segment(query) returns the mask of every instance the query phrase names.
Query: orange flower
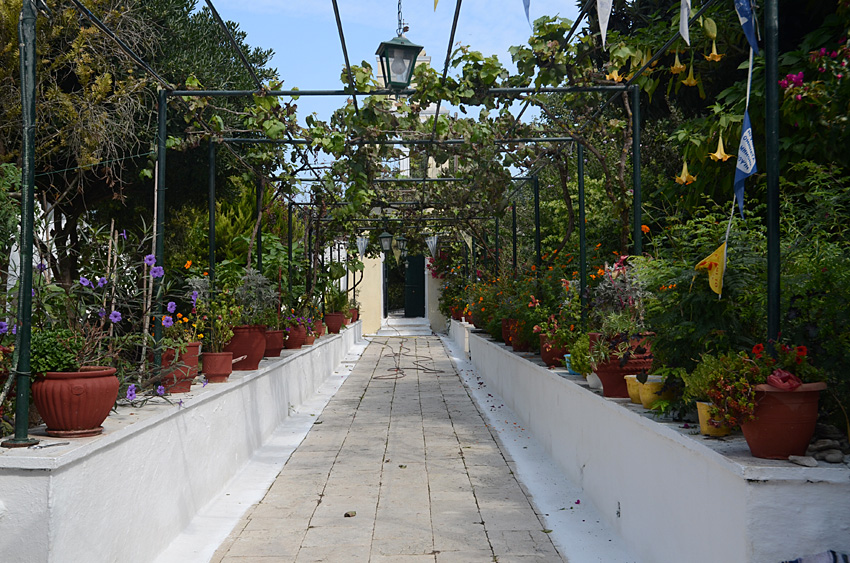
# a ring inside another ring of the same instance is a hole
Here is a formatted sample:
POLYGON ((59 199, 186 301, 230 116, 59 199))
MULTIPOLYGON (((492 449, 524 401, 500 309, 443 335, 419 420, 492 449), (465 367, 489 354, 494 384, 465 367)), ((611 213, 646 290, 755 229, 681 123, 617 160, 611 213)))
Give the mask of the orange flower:
POLYGON ((604 275, 604 270, 602 268, 598 268, 597 273, 600 276, 604 275))
POLYGON ((644 234, 648 234, 650 232, 650 228, 646 225, 641 225, 641 230, 644 234))
POLYGON ((536 265, 532 265, 531 268, 532 271, 536 271, 536 265))
POLYGON ((209 275, 208 272, 204 271, 206 272, 203 272, 204 277, 205 276, 208 276, 209 275))
POLYGON ((189 260, 185 263, 184 267, 185 269, 189 269, 192 265, 192 260, 189 260))

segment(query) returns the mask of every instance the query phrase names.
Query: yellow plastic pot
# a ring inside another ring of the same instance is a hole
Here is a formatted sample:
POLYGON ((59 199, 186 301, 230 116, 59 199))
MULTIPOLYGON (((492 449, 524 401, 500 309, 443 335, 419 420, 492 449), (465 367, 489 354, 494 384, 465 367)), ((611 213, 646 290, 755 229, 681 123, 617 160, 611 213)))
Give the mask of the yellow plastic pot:
POLYGON ((637 375, 626 375, 625 378, 627 385, 628 394, 631 402, 637 404, 641 404, 640 391, 640 386, 642 385, 637 379, 637 375))
POLYGON ((640 401, 644 408, 650 409, 655 402, 661 400, 672 400, 675 396, 670 390, 662 394, 658 394, 661 390, 663 386, 663 377, 659 376, 649 376, 646 382, 641 385, 639 391, 640 397, 640 401))
POLYGON ((706 402, 698 402, 696 403, 701 434, 709 436, 718 437, 727 436, 730 432, 729 427, 724 425, 717 427, 714 426, 709 423, 710 417, 710 413, 709 411, 711 404, 706 402))

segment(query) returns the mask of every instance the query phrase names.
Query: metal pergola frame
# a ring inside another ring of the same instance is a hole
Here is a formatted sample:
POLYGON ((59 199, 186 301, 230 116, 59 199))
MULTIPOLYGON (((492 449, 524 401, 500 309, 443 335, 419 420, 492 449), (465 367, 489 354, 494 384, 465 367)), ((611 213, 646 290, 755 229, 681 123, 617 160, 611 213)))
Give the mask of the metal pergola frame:
MULTIPOLYGON (((36 4, 34 0, 23 0, 19 25, 23 131, 21 205, 21 268, 18 318, 19 328, 16 340, 17 362, 13 368, 19 385, 14 438, 1 443, 6 447, 23 447, 38 442, 28 437, 27 426, 29 404, 30 350, 31 333, 34 185, 34 169, 36 4)), ((356 112, 358 95, 386 95, 399 93, 386 90, 357 92, 350 68, 342 25, 336 0, 332 0, 351 90, 297 90, 264 92, 262 84, 210 0, 205 1, 257 86, 257 91, 190 91, 174 89, 78 0, 71 0, 79 11, 114 40, 130 58, 163 86, 158 95, 157 218, 156 257, 161 264, 164 256, 164 237, 167 102, 169 96, 245 96, 261 93, 278 96, 338 95, 352 96, 356 112)), ((768 277, 768 341, 775 340, 778 335, 780 306, 779 236, 778 49, 778 0, 765 0, 767 185, 768 277)), ((640 210, 640 168, 639 119, 640 89, 633 83, 651 63, 657 60, 678 37, 677 30, 668 42, 623 85, 604 87, 538 88, 491 88, 490 94, 553 93, 604 91, 622 92, 628 89, 633 97, 634 143, 633 153, 634 211, 634 250, 641 253, 640 210)), ((581 263, 585 260, 584 237, 584 187, 583 147, 579 143, 579 176, 581 263)), ((445 83, 462 0, 457 0, 442 78, 445 83)), ((587 0, 561 48, 565 46, 593 2, 587 0)), ((214 203, 214 159, 210 160, 210 195, 214 203)), ((688 22, 695 22, 715 0, 708 0, 688 22)), ((436 142, 436 126, 441 100, 438 100, 431 140, 436 142)), ((210 242, 214 244, 214 208, 210 220, 210 242)), ((585 125, 593 121, 615 97, 612 96, 585 125)), ((155 339, 161 338, 161 322, 155 323, 155 339)), ((530 102, 528 98, 516 120, 515 125, 530 102)), ((159 300, 156 315, 161 318, 162 304, 159 300)), ((404 90, 400 95, 409 94, 414 90, 404 90)), ((292 140, 296 150, 300 141, 292 140)), ((215 152, 211 141, 210 152, 215 152)))

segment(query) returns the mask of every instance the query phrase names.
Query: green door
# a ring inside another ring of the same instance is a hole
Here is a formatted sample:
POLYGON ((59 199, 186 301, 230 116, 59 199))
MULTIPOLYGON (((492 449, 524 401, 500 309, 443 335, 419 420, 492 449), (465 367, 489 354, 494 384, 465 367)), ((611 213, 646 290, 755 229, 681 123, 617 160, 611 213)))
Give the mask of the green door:
POLYGON ((405 274, 405 317, 425 317, 425 264, 424 255, 408 256, 405 274))

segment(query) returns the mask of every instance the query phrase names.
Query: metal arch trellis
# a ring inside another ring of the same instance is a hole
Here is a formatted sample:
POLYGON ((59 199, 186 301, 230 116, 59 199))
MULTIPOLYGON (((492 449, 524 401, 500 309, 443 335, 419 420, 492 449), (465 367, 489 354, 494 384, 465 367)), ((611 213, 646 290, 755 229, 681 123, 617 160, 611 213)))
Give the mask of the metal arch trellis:
MULTIPOLYGON (((16 414, 15 437, 2 444, 8 447, 25 446, 36 442, 28 438, 27 431, 30 359, 32 261, 33 225, 35 95, 35 31, 36 9, 35 0, 23 0, 19 29, 21 40, 21 57, 23 156, 21 219, 21 277, 18 318, 19 329, 16 339, 17 363, 12 367, 17 378, 19 398, 16 414)), ((766 46, 766 111, 768 167, 768 338, 776 338, 779 326, 779 235, 778 188, 778 93, 777 88, 778 60, 778 0, 765 0, 766 46)), ((165 208, 166 129, 168 96, 247 96, 263 91, 258 83, 258 91, 183 91, 174 89, 86 8, 79 0, 72 0, 77 9, 114 40, 131 59, 164 86, 158 96, 157 238, 155 247, 158 261, 162 261, 164 253, 163 227, 165 208)), ((678 37, 678 30, 665 47, 658 51, 633 77, 626 85, 608 88, 620 90, 630 89, 633 95, 635 134, 638 140, 633 149, 633 159, 635 188, 634 233, 635 251, 640 249, 640 214, 639 91, 632 82, 678 37)), ((355 92, 350 66, 346 63, 351 91, 270 91, 263 94, 278 96, 345 95, 364 95, 410 94, 414 90, 355 92)), ((600 88, 575 87, 571 88, 490 88, 490 94, 552 93, 592 91, 600 88)), ((580 239, 584 233, 583 180, 583 147, 579 143, 580 239)), ((255 81, 256 75, 231 35, 232 44, 255 81)), ((210 159, 210 198, 214 202, 214 158, 210 159)), ((452 29, 452 38, 456 28, 462 0, 457 0, 452 29)), ((337 9, 337 23, 343 50, 346 51, 344 36, 337 9)), ((694 22, 715 0, 708 0, 701 10, 690 19, 694 22)), ((214 243, 214 211, 210 219, 210 240, 214 243)), ((592 0, 588 0, 579 15, 579 21, 587 12, 592 0)), ((161 323, 155 323, 155 338, 161 338, 161 323)), ((448 63, 443 70, 443 84, 446 78, 448 63)), ((211 137, 210 154, 214 156, 214 145, 211 137)), ((206 0, 212 12, 216 12, 210 0, 206 0)), ((596 113, 601 114, 610 99, 596 113)), ((584 243, 580 251, 584 260, 584 243)), ((451 53, 451 40, 447 49, 451 53)), ((433 133, 431 141, 437 142, 433 133)), ((158 313, 163 305, 158 303, 158 313)), ((230 35, 225 25, 221 26, 230 35)))

